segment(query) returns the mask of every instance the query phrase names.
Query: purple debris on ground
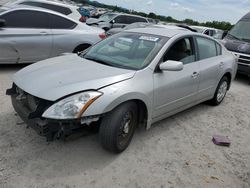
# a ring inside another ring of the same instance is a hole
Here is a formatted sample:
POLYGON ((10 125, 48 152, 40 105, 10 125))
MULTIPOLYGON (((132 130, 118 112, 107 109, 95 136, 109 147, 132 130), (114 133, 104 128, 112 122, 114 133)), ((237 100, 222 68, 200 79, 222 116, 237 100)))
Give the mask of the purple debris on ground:
POLYGON ((231 142, 227 136, 215 135, 214 135, 212 140, 214 144, 221 146, 228 146, 229 147, 231 143, 231 142))

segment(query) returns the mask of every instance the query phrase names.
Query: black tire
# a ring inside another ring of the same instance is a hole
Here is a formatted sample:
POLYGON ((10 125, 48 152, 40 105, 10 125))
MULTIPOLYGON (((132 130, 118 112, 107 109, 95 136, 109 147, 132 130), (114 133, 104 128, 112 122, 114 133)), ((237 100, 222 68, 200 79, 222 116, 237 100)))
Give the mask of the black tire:
POLYGON ((138 123, 137 105, 133 102, 128 102, 119 106, 105 116, 103 118, 100 126, 99 133, 99 140, 104 149, 105 149, 114 153, 119 153, 123 151, 127 148, 131 141, 136 128, 138 123))
POLYGON ((220 104, 224 99, 226 95, 227 91, 229 87, 229 81, 227 77, 225 75, 220 81, 216 89, 213 99, 212 99, 208 102, 212 105, 216 106, 220 104), (218 96, 221 88, 223 83, 224 85, 226 82, 226 88, 225 93, 222 97, 221 95, 221 98, 218 96))
POLYGON ((90 44, 82 44, 78 46, 74 49, 73 53, 79 53, 85 50, 91 46, 90 44))

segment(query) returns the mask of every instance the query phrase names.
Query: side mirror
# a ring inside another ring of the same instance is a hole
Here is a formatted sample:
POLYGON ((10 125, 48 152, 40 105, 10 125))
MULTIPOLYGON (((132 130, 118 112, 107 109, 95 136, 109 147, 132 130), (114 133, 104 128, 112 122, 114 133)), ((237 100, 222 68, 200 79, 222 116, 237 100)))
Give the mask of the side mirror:
POLYGON ((160 70, 165 71, 179 71, 183 70, 184 66, 182 62, 178 61, 175 61, 169 60, 165 62, 164 62, 159 65, 160 70))
POLYGON ((115 20, 113 20, 109 22, 112 24, 115 24, 115 20))
POLYGON ((0 27, 2 27, 6 26, 6 21, 4 19, 0 19, 0 27))

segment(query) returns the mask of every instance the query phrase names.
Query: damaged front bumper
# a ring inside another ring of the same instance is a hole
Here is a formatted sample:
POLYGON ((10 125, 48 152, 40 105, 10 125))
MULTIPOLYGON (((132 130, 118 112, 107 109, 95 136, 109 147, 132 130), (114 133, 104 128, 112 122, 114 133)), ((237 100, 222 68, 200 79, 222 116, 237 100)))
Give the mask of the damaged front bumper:
POLYGON ((42 117, 43 112, 50 106, 54 103, 52 102, 37 98, 28 94, 21 90, 14 84, 12 88, 7 90, 6 94, 11 96, 12 105, 17 113, 20 117, 27 125, 27 127, 31 127, 33 129, 41 136, 46 137, 46 141, 52 141, 56 139, 62 138, 71 134, 75 132, 80 128, 91 125, 91 123, 96 122, 100 119, 101 116, 84 117, 80 119, 66 120, 59 120, 47 119, 42 117))

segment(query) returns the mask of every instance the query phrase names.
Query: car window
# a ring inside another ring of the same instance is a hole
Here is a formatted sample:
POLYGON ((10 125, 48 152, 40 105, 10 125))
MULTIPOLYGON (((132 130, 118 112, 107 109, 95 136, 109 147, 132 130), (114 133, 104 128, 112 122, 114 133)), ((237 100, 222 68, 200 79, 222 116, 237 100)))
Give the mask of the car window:
POLYGON ((24 2, 20 3, 20 4, 32 6, 39 7, 55 11, 61 13, 65 15, 68 15, 72 13, 72 12, 69 8, 56 5, 44 3, 31 1, 26 1, 28 2, 24 2))
POLYGON ((127 24, 128 23, 127 20, 127 16, 123 15, 119 15, 121 16, 118 16, 114 19, 116 24, 117 23, 120 24, 118 23, 123 24, 127 24))
POLYGON ((209 30, 207 30, 203 33, 206 35, 209 35, 209 30))
POLYGON ((210 58, 216 56, 217 56, 217 51, 215 41, 202 37, 197 37, 196 39, 197 41, 199 57, 200 60, 210 58))
POLYGON ((130 16, 128 16, 127 19, 127 23, 130 24, 137 22, 147 22, 146 19, 138 17, 130 16))
POLYGON ((52 22, 51 27, 53 29, 72 29, 76 27, 77 25, 76 23, 72 21, 62 17, 56 15, 50 14, 50 18, 52 22))
POLYGON ((187 64, 191 63, 195 61, 195 54, 193 42, 192 38, 184 38, 182 39, 181 39, 172 45, 164 56, 163 58, 163 62, 167 61, 168 60, 180 61, 184 63, 182 64, 187 64))
POLYGON ((5 14, 0 17, 0 18, 5 20, 6 22, 6 27, 11 28, 50 28, 49 23, 49 17, 47 13, 42 12, 38 11, 26 10, 17 10, 5 14))

